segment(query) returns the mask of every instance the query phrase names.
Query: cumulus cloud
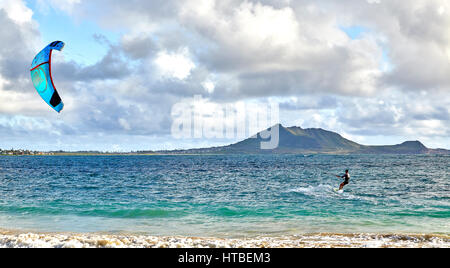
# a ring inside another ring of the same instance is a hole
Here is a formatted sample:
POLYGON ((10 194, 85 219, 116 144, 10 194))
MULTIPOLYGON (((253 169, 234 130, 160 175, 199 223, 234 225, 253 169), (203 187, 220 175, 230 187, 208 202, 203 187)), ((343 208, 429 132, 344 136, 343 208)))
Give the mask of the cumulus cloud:
POLYGON ((20 24, 21 25, 29 23, 32 21, 32 15, 33 13, 31 9, 27 8, 23 1, 7 0, 3 0, 0 4, 0 9, 2 9, 8 17, 16 23, 20 24))
POLYGON ((32 136, 32 127, 39 131, 54 128, 61 130, 54 134, 61 137, 92 136, 92 147, 108 139, 114 144, 112 136, 128 141, 129 137, 157 137, 159 144, 163 138, 174 147, 177 143, 170 142, 171 106, 181 100, 201 94, 216 103, 274 99, 279 99, 283 124, 327 128, 360 139, 383 136, 425 140, 436 146, 449 147, 450 119, 449 102, 450 84, 450 4, 444 0, 419 0, 406 3, 400 0, 384 1, 329 1, 298 0, 294 1, 246 0, 139 1, 71 0, 38 1, 38 13, 52 8, 78 21, 87 20, 106 30, 120 32, 118 40, 108 40, 101 32, 92 37, 107 49, 103 58, 89 66, 73 61, 57 60, 53 70, 55 82, 66 105, 64 112, 57 120, 47 118, 53 114, 32 89, 28 68, 32 58, 42 47, 39 24, 32 19, 33 11, 21 1, 4 0, 0 4, 0 23, 5 26, 0 33, 2 44, 19 43, 24 46, 19 50, 12 46, 1 46, 0 51, 0 113, 3 118, 1 136, 9 135, 17 129, 32 136), (33 120, 41 120, 45 129, 37 128, 33 120), (350 32, 353 28, 363 29, 356 35, 350 32), (17 120, 17 116, 26 116, 27 120, 17 120), (7 125, 5 119, 16 123, 7 125))

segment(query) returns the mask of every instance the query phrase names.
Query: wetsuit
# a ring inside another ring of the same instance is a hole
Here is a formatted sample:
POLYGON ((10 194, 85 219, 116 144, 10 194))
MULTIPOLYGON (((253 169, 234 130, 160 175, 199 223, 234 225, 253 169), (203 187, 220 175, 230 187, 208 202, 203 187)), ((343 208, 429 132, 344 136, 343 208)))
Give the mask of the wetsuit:
POLYGON ((349 183, 350 175, 347 173, 342 176, 340 177, 344 179, 343 185, 347 185, 349 183))

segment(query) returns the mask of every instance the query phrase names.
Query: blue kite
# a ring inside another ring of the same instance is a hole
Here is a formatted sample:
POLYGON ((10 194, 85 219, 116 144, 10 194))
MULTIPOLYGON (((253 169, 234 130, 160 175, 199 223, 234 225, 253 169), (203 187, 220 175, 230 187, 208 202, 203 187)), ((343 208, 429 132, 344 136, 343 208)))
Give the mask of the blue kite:
POLYGON ((65 45, 62 41, 55 41, 50 44, 37 54, 32 63, 30 71, 33 84, 37 91, 44 101, 52 107, 56 111, 60 113, 64 106, 64 105, 54 85, 52 77, 51 68, 51 59, 52 51, 55 50, 62 51, 65 45))

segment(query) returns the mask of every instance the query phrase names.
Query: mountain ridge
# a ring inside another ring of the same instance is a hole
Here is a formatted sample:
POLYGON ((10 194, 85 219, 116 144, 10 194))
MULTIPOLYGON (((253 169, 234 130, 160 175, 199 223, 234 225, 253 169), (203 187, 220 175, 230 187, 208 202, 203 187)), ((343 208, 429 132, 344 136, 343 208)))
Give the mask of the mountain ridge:
POLYGON ((264 131, 270 131, 275 127, 279 126, 279 144, 275 149, 265 150, 261 149, 261 142, 266 142, 270 139, 263 139, 261 135, 262 131, 246 139, 229 145, 216 147, 183 150, 159 151, 160 152, 183 153, 204 154, 208 153, 227 154, 233 153, 238 154, 335 154, 450 154, 450 150, 442 149, 432 149, 428 148, 419 141, 406 141, 400 144, 392 145, 363 145, 350 140, 343 137, 338 133, 318 128, 312 128, 304 129, 297 126, 287 127, 277 124, 264 131))

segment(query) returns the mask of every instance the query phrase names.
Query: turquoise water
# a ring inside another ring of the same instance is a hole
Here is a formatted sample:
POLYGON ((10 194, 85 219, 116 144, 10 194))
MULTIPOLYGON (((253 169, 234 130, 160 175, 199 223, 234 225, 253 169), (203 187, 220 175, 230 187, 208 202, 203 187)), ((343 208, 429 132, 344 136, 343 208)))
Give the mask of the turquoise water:
POLYGON ((450 157, 425 155, 356 155, 344 156, 322 155, 305 156, 301 155, 256 155, 246 156, 233 155, 229 156, 60 156, 0 157, 0 229, 48 232, 84 232, 128 233, 158 235, 209 236, 223 237, 291 235, 318 232, 343 233, 367 232, 374 233, 423 233, 450 234, 450 157), (341 195, 332 190, 342 182, 333 175, 340 174, 348 167, 352 178, 341 195))

